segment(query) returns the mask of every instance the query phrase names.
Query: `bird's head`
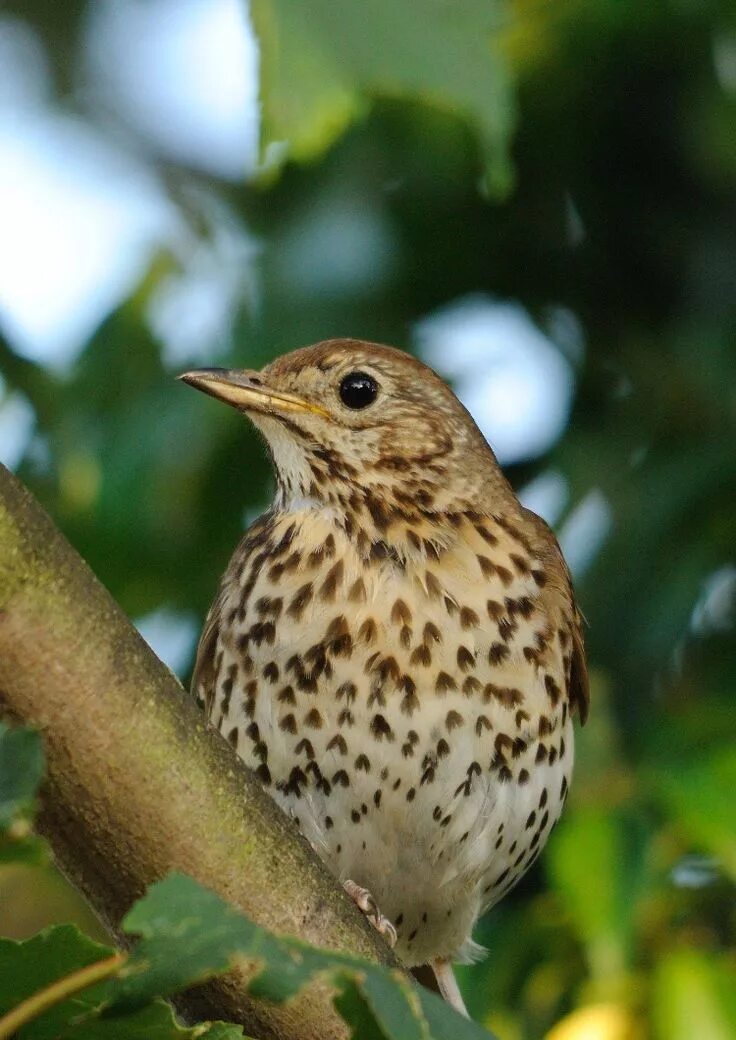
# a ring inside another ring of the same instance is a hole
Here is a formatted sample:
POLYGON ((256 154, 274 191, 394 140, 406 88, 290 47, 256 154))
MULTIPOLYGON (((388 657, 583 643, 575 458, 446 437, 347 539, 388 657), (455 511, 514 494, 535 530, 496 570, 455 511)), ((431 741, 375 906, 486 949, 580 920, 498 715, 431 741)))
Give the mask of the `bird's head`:
POLYGON ((272 456, 278 483, 277 506, 288 509, 317 504, 355 510, 368 503, 388 515, 419 509, 424 516, 473 509, 487 510, 511 494, 491 451, 475 423, 447 385, 432 370, 409 355, 395 349, 355 340, 330 340, 283 355, 259 371, 212 369, 196 370, 183 374, 180 379, 247 414, 264 436, 272 456))

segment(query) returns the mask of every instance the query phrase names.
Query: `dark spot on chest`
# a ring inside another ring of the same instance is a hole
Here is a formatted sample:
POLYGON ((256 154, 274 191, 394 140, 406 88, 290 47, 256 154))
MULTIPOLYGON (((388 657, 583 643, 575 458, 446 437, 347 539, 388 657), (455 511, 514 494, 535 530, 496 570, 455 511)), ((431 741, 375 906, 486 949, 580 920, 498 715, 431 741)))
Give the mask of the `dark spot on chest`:
POLYGON ((348 594, 348 598, 350 602, 359 603, 365 603, 367 599, 365 585, 362 578, 358 578, 351 587, 348 594))
POLYGON ((444 671, 440 671, 437 676, 435 682, 435 690, 438 695, 442 695, 448 692, 448 691, 457 689, 457 682, 450 674, 444 671))
POLYGON ((510 652, 508 646, 503 643, 497 642, 493 642, 489 650, 488 658, 490 666, 497 666, 509 657, 510 652))
POLYGON ((480 622, 478 614, 470 607, 465 606, 460 609, 460 624, 463 629, 470 629, 478 627, 480 622))
POLYGON ((347 754, 348 750, 348 746, 344 737, 340 734, 335 734, 327 744, 326 749, 327 751, 336 750, 343 756, 347 754))
POLYGON ((293 713, 288 713, 279 721, 279 728, 283 731, 292 734, 297 734, 297 725, 295 717, 293 713))
POLYGON ((426 644, 421 644, 412 651, 410 658, 410 665, 417 666, 427 667, 431 664, 432 658, 431 652, 429 648, 426 644))
POLYGON ((319 597, 326 602, 330 602, 334 600, 339 586, 343 579, 344 567, 342 560, 338 560, 330 569, 319 591, 319 597))
POLYGON ((279 678, 279 668, 275 661, 271 661, 265 666, 262 673, 264 678, 271 683, 276 683, 279 678))
POLYGON ((475 729, 476 735, 480 737, 484 731, 491 730, 492 726, 490 721, 485 715, 481 714, 476 719, 475 729))
POLYGON ((447 714, 445 720, 445 725, 448 732, 451 732, 455 729, 463 725, 464 720, 462 715, 458 712, 454 710, 450 710, 447 714))
POLYGON ((556 707, 561 697, 561 691, 559 686, 553 676, 546 674, 544 680, 546 691, 553 707, 556 707))
POLYGON ((298 620, 306 607, 313 597, 313 587, 311 581, 301 586, 291 601, 287 610, 287 614, 296 620, 298 620))
POLYGON ((321 714, 317 708, 313 708, 304 716, 304 723, 308 728, 321 729, 323 725, 323 719, 321 714))
POLYGON ((438 579, 431 571, 427 570, 425 573, 425 586, 427 593, 430 598, 437 599, 442 595, 442 588, 438 579))
POLYGON ((315 758, 314 748, 310 740, 303 738, 294 746, 294 753, 297 755, 304 753, 309 761, 315 758))
POLYGON ((468 671, 474 667, 475 661, 474 654, 466 647, 461 645, 458 649, 457 654, 457 664, 460 670, 464 672, 468 671))
POLYGON ((359 629, 357 639, 369 645, 376 639, 377 633, 377 626, 375 620, 372 618, 366 618, 362 623, 359 629))
POLYGON ((281 689, 277 695, 277 701, 281 703, 287 704, 292 706, 296 704, 296 696, 292 686, 288 685, 281 689))
POLYGON ((391 619, 394 624, 401 625, 409 625, 412 620, 412 612, 404 600, 399 597, 394 603, 391 612, 391 619))
POLYGON ((380 741, 385 739, 391 742, 394 738, 393 730, 383 714, 378 713, 373 716, 370 725, 370 729, 372 734, 376 740, 380 741))
POLYGON ((523 694, 519 689, 510 687, 503 687, 489 682, 484 688, 483 699, 487 703, 492 699, 496 701, 505 707, 511 709, 516 707, 523 702, 523 694))

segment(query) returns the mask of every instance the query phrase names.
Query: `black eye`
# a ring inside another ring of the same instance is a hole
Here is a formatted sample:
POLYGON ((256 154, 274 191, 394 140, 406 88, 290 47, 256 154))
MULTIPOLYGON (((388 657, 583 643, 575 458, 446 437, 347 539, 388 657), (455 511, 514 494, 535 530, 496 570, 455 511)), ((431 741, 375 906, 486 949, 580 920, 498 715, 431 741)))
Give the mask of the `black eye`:
POLYGON ((378 395, 379 385, 373 377, 363 372, 351 372, 342 379, 339 388, 339 394, 342 401, 346 406, 352 409, 362 409, 373 403, 378 395))

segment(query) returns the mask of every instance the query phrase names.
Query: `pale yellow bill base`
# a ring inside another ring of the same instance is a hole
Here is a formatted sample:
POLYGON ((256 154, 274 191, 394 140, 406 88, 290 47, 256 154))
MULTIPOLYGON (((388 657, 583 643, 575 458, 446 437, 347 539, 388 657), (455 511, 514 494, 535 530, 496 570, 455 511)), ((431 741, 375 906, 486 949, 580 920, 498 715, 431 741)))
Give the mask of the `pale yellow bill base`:
POLYGON ((254 409, 262 411, 285 412, 311 412, 329 418, 329 413, 318 405, 311 403, 291 394, 273 390, 262 384, 259 372, 244 370, 231 370, 214 368, 193 370, 181 374, 178 378, 189 385, 225 403, 242 410, 254 409))

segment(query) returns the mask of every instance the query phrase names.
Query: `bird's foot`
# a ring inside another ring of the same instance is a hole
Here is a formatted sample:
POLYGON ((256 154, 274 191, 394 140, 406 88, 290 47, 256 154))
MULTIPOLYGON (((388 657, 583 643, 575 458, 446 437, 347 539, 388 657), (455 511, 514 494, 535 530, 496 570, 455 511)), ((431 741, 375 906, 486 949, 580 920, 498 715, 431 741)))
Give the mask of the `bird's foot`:
POLYGON ((343 885, 347 894, 366 917, 377 931, 385 940, 392 949, 395 945, 397 940, 396 929, 391 921, 381 913, 375 900, 369 890, 360 886, 352 880, 346 880, 343 885))
POLYGON ((441 995, 453 1008, 466 1018, 470 1017, 455 978, 451 962, 444 958, 435 958, 431 963, 441 995))

